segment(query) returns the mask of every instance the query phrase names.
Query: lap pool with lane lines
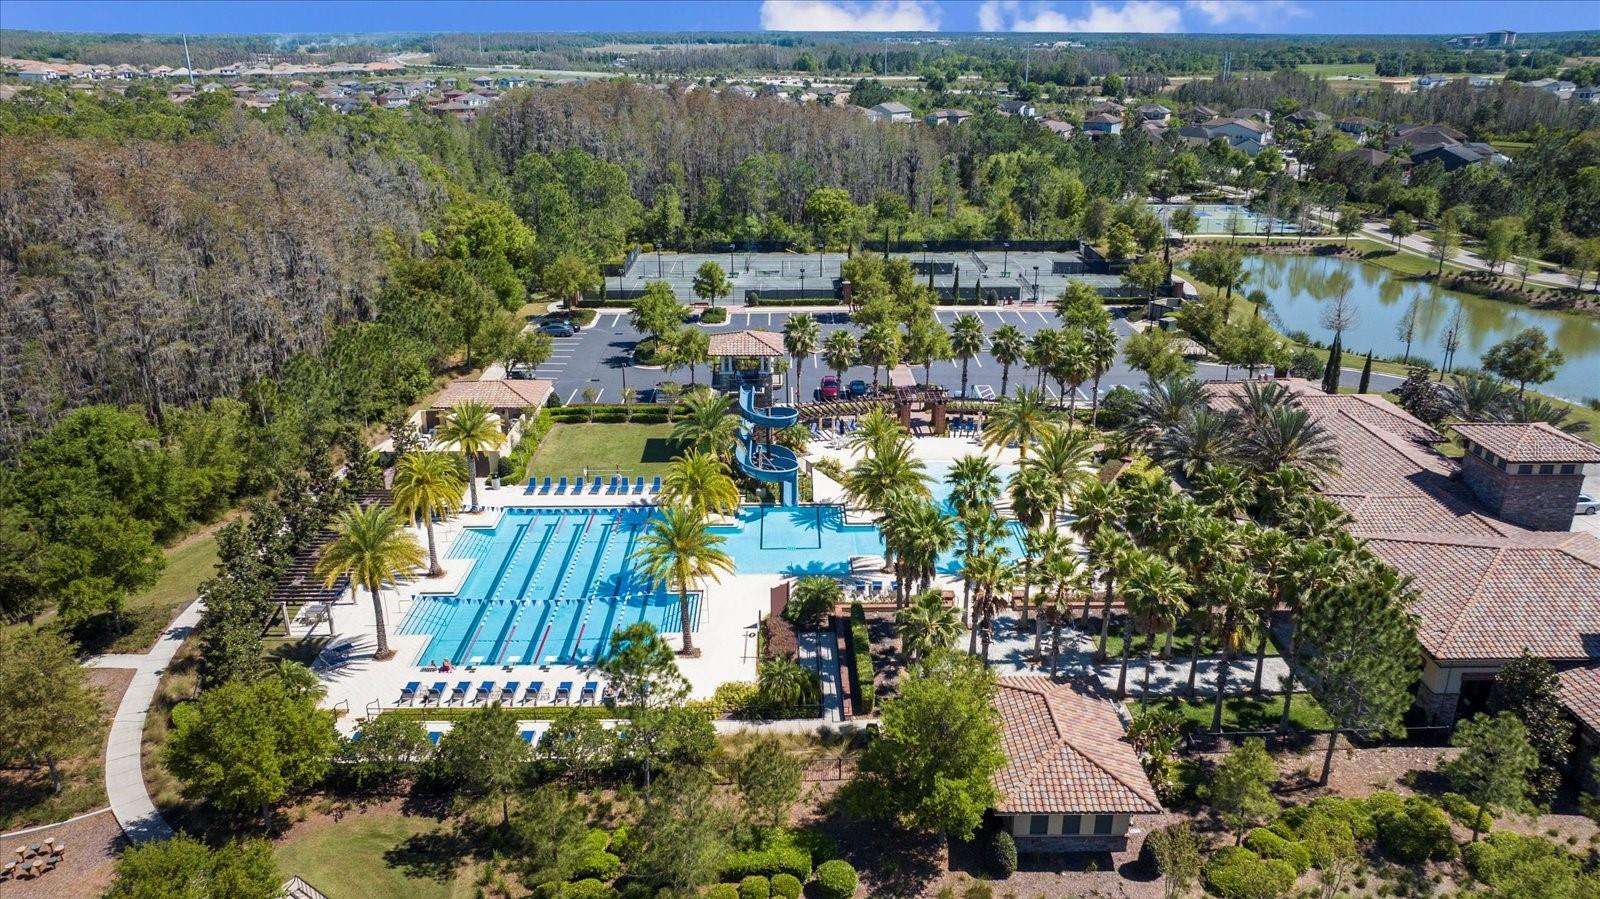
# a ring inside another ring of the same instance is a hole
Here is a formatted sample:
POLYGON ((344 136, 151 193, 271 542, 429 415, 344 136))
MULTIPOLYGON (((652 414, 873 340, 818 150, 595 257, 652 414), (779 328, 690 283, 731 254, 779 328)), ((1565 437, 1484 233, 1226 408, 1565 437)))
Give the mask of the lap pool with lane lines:
MULTIPOLYGON (((431 637, 414 664, 493 665, 592 664, 608 648, 612 632, 644 620, 665 634, 682 632, 676 592, 638 576, 630 559, 655 513, 652 507, 573 508, 507 508, 494 526, 463 528, 447 551, 450 558, 474 560, 473 567, 454 595, 424 594, 416 600, 398 632, 431 637)), ((882 556, 884 547, 875 525, 846 525, 839 506, 812 505, 792 507, 743 507, 734 525, 711 527, 711 532, 725 538, 722 548, 734 559, 736 573, 849 575, 851 556, 882 556)), ((940 559, 939 572, 953 575, 959 568, 953 552, 940 559)), ((699 622, 700 594, 690 594, 691 628, 699 622)), ((1021 558, 1020 528, 1014 525, 1010 556, 1021 558)), ((935 497, 944 502, 947 490, 941 481, 934 481, 935 497)))

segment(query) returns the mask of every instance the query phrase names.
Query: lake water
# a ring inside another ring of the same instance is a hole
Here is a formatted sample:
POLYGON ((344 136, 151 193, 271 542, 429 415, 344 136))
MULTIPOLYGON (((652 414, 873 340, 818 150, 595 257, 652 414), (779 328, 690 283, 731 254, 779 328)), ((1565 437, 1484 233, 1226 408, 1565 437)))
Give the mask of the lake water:
POLYGON ((1356 311, 1356 322, 1345 331, 1343 341, 1347 352, 1400 357, 1406 346, 1396 335, 1396 326, 1414 299, 1420 304, 1412 355, 1438 363, 1443 357, 1442 338, 1458 308, 1462 311, 1463 335, 1456 357, 1458 364, 1477 367, 1488 348, 1527 327, 1540 328, 1567 357, 1554 380, 1540 387, 1542 391, 1576 401, 1600 396, 1600 318, 1537 309, 1441 289, 1430 282, 1416 281, 1374 265, 1342 259, 1302 256, 1265 255, 1246 258, 1246 268, 1250 275, 1244 291, 1264 290, 1270 299, 1271 320, 1283 331, 1302 330, 1325 345, 1333 335, 1321 322, 1323 311, 1340 290, 1341 273, 1348 281, 1348 296, 1356 311))

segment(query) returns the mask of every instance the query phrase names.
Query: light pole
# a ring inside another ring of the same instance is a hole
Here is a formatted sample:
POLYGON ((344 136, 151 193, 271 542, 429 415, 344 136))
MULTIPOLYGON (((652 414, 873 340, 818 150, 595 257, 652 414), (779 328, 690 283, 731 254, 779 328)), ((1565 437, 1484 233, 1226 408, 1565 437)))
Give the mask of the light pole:
POLYGON ((1002 277, 1006 277, 1008 274, 1008 264, 1009 242, 1003 242, 1003 262, 1002 277))
POLYGON ((802 266, 799 273, 800 277, 800 298, 803 302, 805 296, 804 291, 804 285, 806 270, 804 266, 802 266))
POLYGON ((662 278, 662 254, 659 245, 656 250, 658 259, 658 279, 662 278))
POLYGON ((1033 286, 1033 299, 1036 304, 1040 301, 1039 279, 1039 266, 1035 265, 1033 268, 1034 277, 1033 286))
POLYGON ((736 266, 735 259, 735 245, 731 243, 728 246, 728 250, 730 254, 730 260, 729 273, 730 277, 734 275, 736 266))

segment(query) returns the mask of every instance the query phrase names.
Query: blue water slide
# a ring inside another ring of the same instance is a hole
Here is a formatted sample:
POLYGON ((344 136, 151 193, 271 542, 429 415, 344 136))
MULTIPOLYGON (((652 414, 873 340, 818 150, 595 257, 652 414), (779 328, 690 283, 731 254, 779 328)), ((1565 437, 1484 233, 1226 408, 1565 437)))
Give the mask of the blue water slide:
POLYGON ((755 392, 753 387, 745 386, 740 389, 739 411, 744 422, 735 452, 736 462, 744 473, 759 481, 779 484, 781 504, 785 506, 798 505, 798 483, 799 461, 793 451, 774 443, 763 443, 756 440, 754 432, 755 427, 778 431, 798 422, 798 411, 791 406, 774 406, 762 411, 755 408, 755 392))
POLYGON ((765 410, 755 409, 755 391, 753 386, 746 385, 740 388, 739 411, 744 420, 757 427, 769 428, 779 430, 796 424, 798 420, 798 410, 788 406, 773 406, 765 410))

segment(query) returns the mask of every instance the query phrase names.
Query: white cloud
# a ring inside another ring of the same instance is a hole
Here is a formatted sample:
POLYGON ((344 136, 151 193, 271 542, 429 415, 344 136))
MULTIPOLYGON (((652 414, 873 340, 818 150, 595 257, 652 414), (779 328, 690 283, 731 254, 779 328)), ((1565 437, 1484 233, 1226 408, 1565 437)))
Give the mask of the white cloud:
POLYGON ((1214 26, 1229 25, 1245 26, 1275 30, 1284 20, 1308 15, 1308 11, 1295 0, 1188 0, 1188 9, 1198 14, 1207 23, 1214 26))
POLYGON ((872 0, 868 2, 852 2, 848 0, 763 0, 760 11, 762 29, 778 31, 938 31, 942 12, 932 0, 872 0))
POLYGON ((1076 17, 1062 12, 1047 2, 1022 3, 1017 0, 986 0, 978 7, 979 26, 986 31, 1049 32, 1106 32, 1167 33, 1183 31, 1181 8, 1174 3, 1161 0, 1126 0, 1120 4, 1089 2, 1081 15, 1076 17))

